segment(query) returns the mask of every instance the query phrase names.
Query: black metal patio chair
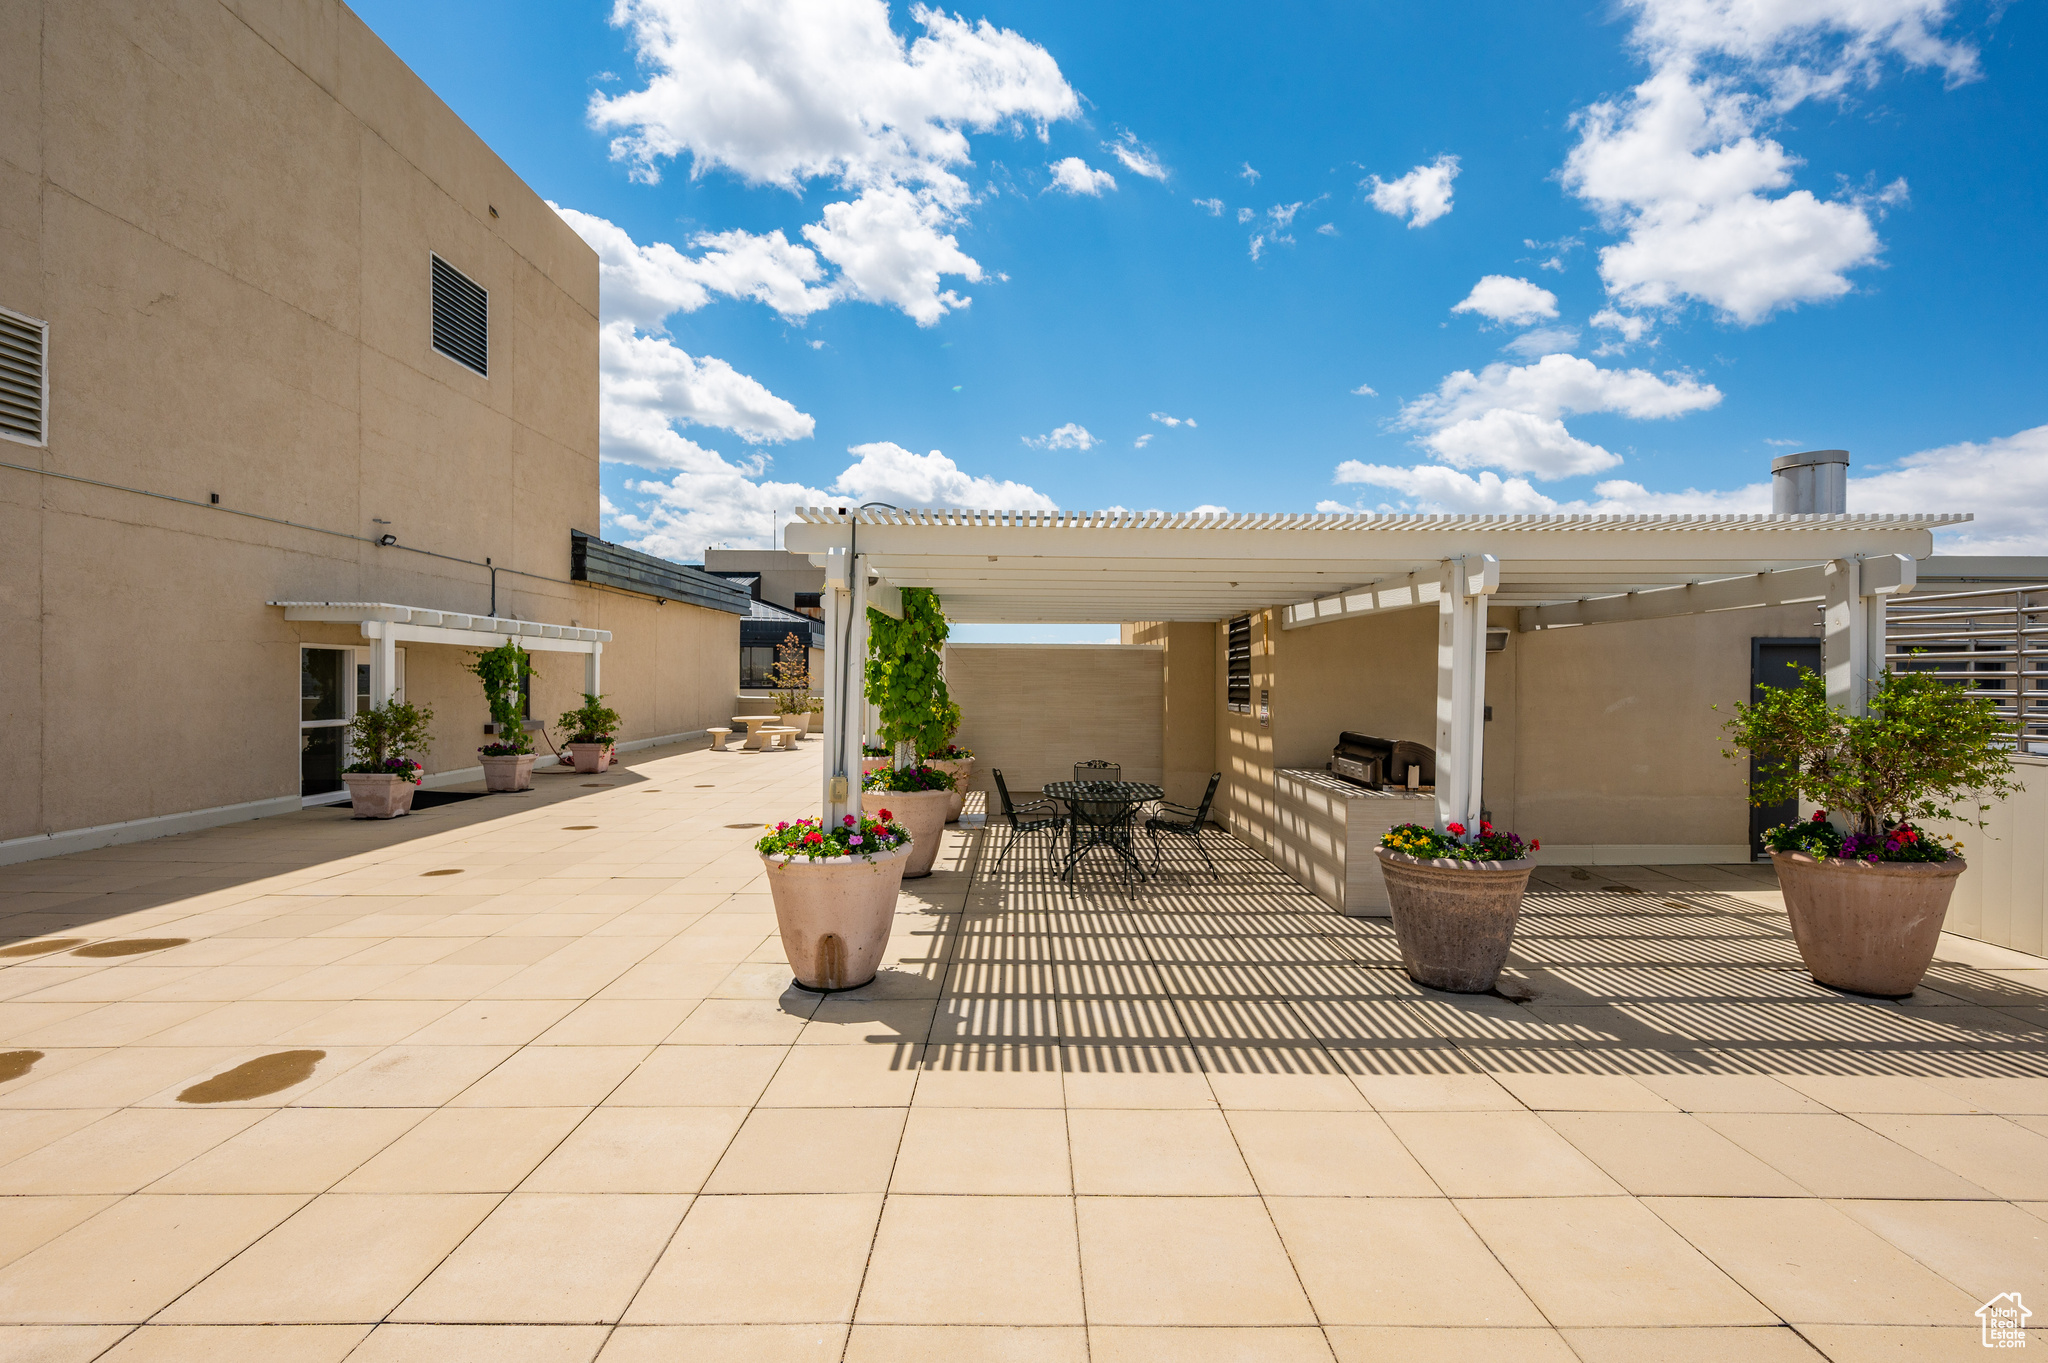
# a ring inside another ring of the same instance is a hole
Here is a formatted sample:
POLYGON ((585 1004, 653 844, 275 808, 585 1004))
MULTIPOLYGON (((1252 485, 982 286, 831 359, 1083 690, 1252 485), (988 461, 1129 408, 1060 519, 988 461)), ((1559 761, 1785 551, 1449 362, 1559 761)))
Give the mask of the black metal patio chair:
POLYGON ((1203 845, 1201 835, 1208 822, 1211 807, 1222 777, 1220 772, 1213 774, 1198 808, 1190 808, 1170 802, 1160 802, 1161 813, 1146 819, 1144 826, 1151 840, 1155 855, 1155 872, 1160 868, 1163 854, 1160 838, 1162 832, 1188 838, 1212 875, 1220 880, 1220 874, 1203 845))
POLYGON ((1000 801, 1000 815, 1009 824, 1010 834, 993 865, 1000 866, 1019 837, 1052 830, 1056 838, 1066 821, 1059 813, 1056 803, 1049 799, 1028 801, 1021 805, 1014 804, 1001 769, 993 769, 992 773, 1000 801))
POLYGON ((1121 781, 1121 764, 1100 760, 1089 760, 1075 765, 1073 772, 1073 780, 1077 782, 1090 781, 1121 781))

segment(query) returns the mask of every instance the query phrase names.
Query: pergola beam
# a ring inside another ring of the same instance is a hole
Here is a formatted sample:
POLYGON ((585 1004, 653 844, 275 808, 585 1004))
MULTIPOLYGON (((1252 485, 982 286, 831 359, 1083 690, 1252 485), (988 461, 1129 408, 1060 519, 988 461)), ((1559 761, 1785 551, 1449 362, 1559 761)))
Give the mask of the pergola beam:
POLYGON ((1740 609, 1823 602, 1827 591, 1825 565, 1817 565, 1631 592, 1563 603, 1523 608, 1518 618, 1521 632, 1558 627, 1657 619, 1740 609))

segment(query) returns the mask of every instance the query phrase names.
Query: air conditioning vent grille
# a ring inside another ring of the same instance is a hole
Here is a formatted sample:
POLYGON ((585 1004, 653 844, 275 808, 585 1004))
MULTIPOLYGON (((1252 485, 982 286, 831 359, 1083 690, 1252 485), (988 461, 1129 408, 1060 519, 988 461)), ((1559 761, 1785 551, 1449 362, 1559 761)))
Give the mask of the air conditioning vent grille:
POLYGON ((432 257, 433 285, 433 345, 436 350, 481 375, 488 376, 488 292, 436 255, 432 257))
POLYGON ((46 324, 0 308, 0 436, 37 445, 45 443, 47 421, 46 324))

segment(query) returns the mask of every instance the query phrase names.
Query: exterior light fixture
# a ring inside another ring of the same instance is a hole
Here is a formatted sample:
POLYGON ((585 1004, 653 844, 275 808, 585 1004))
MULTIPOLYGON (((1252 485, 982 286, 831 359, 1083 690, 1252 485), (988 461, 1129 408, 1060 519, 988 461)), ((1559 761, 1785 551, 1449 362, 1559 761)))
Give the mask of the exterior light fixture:
POLYGON ((394 533, 385 533, 378 538, 377 543, 381 546, 389 547, 397 545, 397 539, 394 533))

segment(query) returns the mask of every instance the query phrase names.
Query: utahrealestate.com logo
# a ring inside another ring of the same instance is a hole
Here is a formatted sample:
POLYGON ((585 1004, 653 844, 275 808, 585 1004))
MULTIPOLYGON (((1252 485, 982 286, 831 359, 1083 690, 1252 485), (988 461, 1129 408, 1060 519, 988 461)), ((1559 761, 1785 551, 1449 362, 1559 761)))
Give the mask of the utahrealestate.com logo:
POLYGON ((2026 1322, 2032 1313, 2024 1304, 2018 1291, 1999 1295, 1975 1311, 1982 1323, 1981 1343, 1985 1348, 2014 1349, 2026 1347, 2026 1322))

